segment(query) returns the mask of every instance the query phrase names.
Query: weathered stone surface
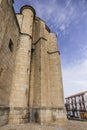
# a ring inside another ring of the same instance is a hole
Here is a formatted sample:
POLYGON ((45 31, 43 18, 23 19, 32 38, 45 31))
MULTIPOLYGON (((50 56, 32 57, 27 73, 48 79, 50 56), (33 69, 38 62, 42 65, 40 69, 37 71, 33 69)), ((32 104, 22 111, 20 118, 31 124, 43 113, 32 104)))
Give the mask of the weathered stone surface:
POLYGON ((67 121, 67 122, 62 124, 62 122, 58 123, 58 122, 54 124, 53 124, 50 126, 43 125, 39 125, 34 123, 35 124, 31 123, 33 124, 30 123, 18 125, 8 125, 1 127, 1 129, 0 130, 87 130, 87 122, 77 121, 67 121))
POLYGON ((57 40, 56 35, 51 33, 49 28, 46 26, 44 21, 39 18, 35 16, 36 14, 34 9, 30 6, 25 6, 21 8, 20 13, 21 14, 15 14, 14 10, 12 6, 12 1, 8 0, 1 0, 0 3, 1 8, 0 9, 0 107, 0 126, 9 122, 11 124, 18 124, 30 122, 36 122, 42 124, 47 124, 47 125, 52 123, 63 119, 66 120, 63 93, 62 79, 60 61, 60 57, 57 45, 57 40))
POLYGON ((9 107, 0 107, 0 126, 2 126, 8 124, 9 111, 9 107))

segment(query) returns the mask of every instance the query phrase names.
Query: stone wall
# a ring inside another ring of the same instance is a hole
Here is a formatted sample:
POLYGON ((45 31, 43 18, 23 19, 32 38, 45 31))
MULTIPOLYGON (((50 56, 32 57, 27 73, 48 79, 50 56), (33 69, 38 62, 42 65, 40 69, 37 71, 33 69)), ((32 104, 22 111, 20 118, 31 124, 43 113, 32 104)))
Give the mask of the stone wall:
POLYGON ((0 5, 0 114, 1 112, 0 117, 0 125, 4 124, 4 123, 8 122, 9 106, 11 90, 12 82, 12 77, 14 72, 15 62, 15 58, 17 49, 19 34, 19 27, 18 27, 14 12, 11 5, 9 4, 7 0, 2 0, 1 4, 0 5))

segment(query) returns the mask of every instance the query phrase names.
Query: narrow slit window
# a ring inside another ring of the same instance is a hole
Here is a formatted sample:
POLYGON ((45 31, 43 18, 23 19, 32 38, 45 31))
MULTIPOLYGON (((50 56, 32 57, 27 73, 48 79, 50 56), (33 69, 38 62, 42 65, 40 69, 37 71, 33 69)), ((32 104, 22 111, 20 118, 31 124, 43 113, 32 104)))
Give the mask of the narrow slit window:
POLYGON ((12 53, 13 51, 14 46, 12 40, 10 38, 9 44, 9 48, 12 53))

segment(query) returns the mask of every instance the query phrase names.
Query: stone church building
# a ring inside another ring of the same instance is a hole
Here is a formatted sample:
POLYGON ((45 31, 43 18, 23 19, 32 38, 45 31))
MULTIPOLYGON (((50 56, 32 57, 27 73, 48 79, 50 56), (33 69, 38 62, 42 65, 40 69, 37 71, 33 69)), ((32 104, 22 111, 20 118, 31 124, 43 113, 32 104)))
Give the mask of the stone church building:
POLYGON ((20 13, 16 14, 15 13, 13 6, 13 1, 11 0, 0 0, 0 125, 3 125, 7 123, 16 124, 30 122, 36 122, 42 124, 50 124, 53 122, 60 120, 66 119, 65 112, 63 92, 62 79, 60 61, 60 54, 58 50, 57 43, 57 38, 55 34, 51 33, 50 29, 49 28, 45 23, 44 21, 37 17, 36 18, 36 13, 34 9, 30 6, 27 5, 22 7, 20 10, 20 13))

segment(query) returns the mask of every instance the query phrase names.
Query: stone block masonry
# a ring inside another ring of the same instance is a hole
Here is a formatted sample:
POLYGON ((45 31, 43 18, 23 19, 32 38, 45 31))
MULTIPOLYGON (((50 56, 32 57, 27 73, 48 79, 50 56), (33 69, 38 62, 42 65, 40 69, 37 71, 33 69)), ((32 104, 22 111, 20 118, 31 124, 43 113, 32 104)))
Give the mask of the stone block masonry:
POLYGON ((60 60, 60 56, 57 45, 57 39, 56 35, 51 33, 49 28, 46 26, 44 21, 37 17, 35 11, 32 7, 27 5, 22 7, 20 10, 20 13, 16 14, 15 13, 12 5, 13 1, 11 0, 0 0, 0 125, 3 125, 7 123, 12 124, 20 124, 30 122, 34 122, 42 124, 50 124, 57 121, 62 120, 66 120, 66 116, 64 104, 63 90, 62 81, 61 69, 60 60))

